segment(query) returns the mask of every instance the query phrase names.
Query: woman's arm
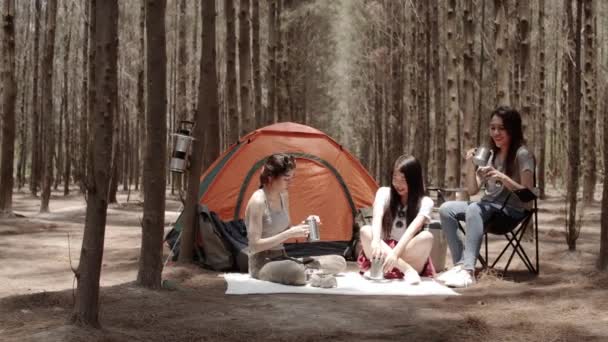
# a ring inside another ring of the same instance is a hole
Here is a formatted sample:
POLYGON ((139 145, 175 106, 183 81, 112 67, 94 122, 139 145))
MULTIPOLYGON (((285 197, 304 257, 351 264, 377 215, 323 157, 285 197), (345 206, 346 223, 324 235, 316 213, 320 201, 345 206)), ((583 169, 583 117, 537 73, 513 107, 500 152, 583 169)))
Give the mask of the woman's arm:
POLYGON ((376 191, 375 199, 373 204, 372 219, 372 240, 371 247, 372 245, 373 256, 377 256, 377 254, 382 252, 381 242, 382 238, 382 226, 383 216, 389 201, 390 195, 390 187, 381 187, 376 191))
POLYGON ((258 253, 272 248, 277 246, 286 240, 293 237, 305 237, 308 230, 307 225, 301 225, 290 228, 280 233, 270 237, 262 238, 262 229, 263 225, 262 221, 264 212, 266 206, 264 200, 257 194, 253 195, 248 204, 246 211, 248 214, 247 230, 248 236, 249 248, 252 253, 258 253))
POLYGON ((520 147, 516 156, 519 169, 520 179, 521 183, 517 182, 507 175, 492 168, 489 169, 486 174, 488 177, 492 177, 502 182, 505 187, 511 191, 526 188, 533 190, 534 184, 534 174, 535 164, 533 156, 530 153, 525 147, 520 147))

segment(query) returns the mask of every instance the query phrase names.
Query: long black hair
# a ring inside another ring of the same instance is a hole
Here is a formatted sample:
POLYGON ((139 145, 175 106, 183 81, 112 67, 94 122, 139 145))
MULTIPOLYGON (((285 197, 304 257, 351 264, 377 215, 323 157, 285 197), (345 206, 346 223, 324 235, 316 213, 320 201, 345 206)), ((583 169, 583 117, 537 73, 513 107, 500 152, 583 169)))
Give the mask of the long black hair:
MULTIPOLYGON (((491 113, 491 118, 496 116, 502 119, 503 125, 510 137, 510 143, 508 147, 507 159, 505 161, 505 172, 507 176, 512 176, 515 169, 515 162, 517 151, 521 146, 525 144, 525 140, 523 136, 522 120, 519 112, 511 107, 505 106, 499 106, 491 113)), ((494 142, 491 136, 489 138, 489 145, 494 152, 495 157, 499 151, 499 149, 494 142)))
MULTIPOLYGON (((425 193, 421 163, 413 156, 402 155, 394 162, 393 174, 397 172, 401 173, 404 177, 408 186, 407 209, 405 214, 406 222, 406 226, 410 224, 416 217, 419 209, 421 200, 425 193)), ((390 190, 390 199, 389 206, 384 213, 382 223, 382 234, 383 238, 389 238, 394 219, 397 216, 401 206, 401 198, 391 181, 390 190)))
POLYGON ((259 178, 260 182, 260 189, 265 185, 269 184, 272 179, 284 175, 290 171, 296 168, 296 164, 295 159, 293 156, 283 153, 277 153, 269 156, 266 160, 259 178))

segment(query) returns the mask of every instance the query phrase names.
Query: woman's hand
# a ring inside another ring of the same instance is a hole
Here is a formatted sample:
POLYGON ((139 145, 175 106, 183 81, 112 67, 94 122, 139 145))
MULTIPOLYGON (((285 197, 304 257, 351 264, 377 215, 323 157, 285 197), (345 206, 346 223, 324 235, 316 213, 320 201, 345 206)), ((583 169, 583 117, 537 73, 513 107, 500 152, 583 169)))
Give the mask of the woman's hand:
POLYGON ((481 169, 485 169, 482 171, 483 177, 488 178, 494 179, 496 180, 504 183, 507 179, 508 177, 503 173, 490 166, 479 168, 481 169))
POLYGON ((371 247, 372 251, 372 256, 370 257, 377 259, 382 259, 384 258, 384 254, 381 241, 378 239, 372 239, 371 247))
POLYGON ((289 237, 292 238, 308 237, 310 230, 310 226, 307 224, 301 224, 299 225, 293 226, 287 230, 289 237))
POLYGON ((391 251, 387 256, 383 264, 383 270, 385 273, 390 271, 395 267, 397 263, 398 257, 394 251, 391 251))

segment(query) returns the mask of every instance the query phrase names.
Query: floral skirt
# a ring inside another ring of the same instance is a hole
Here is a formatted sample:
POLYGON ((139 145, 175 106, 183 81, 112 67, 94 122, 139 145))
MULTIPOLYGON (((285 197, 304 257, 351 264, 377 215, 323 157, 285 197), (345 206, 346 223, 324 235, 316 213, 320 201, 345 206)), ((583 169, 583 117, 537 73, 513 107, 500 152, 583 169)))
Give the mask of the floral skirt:
MULTIPOLYGON (((362 249, 361 252, 357 259, 358 267, 359 265, 360 273, 362 274, 371 268, 371 261, 365 254, 362 249)), ((425 277, 435 277, 436 271, 433 265, 431 258, 429 257, 422 270, 418 275, 425 277)), ((395 267, 390 271, 385 273, 384 276, 385 279, 403 279, 404 275, 399 269, 395 267)), ((399 241, 392 239, 387 239, 383 241, 393 250, 399 241)))

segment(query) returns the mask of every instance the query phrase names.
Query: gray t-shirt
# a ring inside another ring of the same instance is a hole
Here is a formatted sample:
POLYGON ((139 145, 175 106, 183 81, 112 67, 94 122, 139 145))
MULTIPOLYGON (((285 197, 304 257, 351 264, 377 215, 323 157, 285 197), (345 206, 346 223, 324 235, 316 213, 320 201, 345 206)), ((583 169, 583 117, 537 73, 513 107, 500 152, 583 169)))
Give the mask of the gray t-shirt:
MULTIPOLYGON (((489 179, 484 182, 485 188, 485 194, 481 200, 502 204, 509 195, 507 205, 516 208, 528 208, 529 206, 521 201, 517 196, 513 194, 509 196, 512 192, 508 189, 499 181, 493 179, 489 179)), ((507 175, 517 183, 521 184, 521 176, 524 171, 529 171, 534 172, 535 166, 534 158, 531 152, 524 146, 520 146, 516 154, 515 163, 515 167, 512 175, 507 175)), ((495 157, 491 164, 496 170, 505 173, 506 167, 505 169, 504 161, 495 157)))

